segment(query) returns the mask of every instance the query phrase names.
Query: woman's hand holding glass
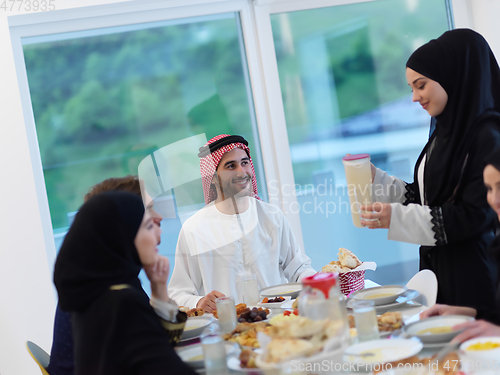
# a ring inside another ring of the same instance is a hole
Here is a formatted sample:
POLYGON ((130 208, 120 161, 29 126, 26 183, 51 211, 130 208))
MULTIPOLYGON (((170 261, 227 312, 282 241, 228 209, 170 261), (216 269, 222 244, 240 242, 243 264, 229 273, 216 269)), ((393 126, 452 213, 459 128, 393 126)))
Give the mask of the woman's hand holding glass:
POLYGON ((362 225, 371 229, 376 229, 383 228, 388 229, 390 225, 392 208, 390 203, 383 203, 377 202, 372 204, 366 205, 362 205, 360 208, 362 212, 360 217, 362 218, 361 223, 362 225))

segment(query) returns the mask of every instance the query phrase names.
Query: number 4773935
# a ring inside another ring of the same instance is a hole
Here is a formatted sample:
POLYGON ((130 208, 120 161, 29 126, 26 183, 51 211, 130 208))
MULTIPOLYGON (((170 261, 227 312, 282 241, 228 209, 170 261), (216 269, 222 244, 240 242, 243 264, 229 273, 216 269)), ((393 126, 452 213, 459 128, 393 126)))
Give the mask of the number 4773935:
POLYGON ((8 12, 17 11, 51 11, 56 10, 55 0, 0 0, 0 11, 10 11, 8 12))

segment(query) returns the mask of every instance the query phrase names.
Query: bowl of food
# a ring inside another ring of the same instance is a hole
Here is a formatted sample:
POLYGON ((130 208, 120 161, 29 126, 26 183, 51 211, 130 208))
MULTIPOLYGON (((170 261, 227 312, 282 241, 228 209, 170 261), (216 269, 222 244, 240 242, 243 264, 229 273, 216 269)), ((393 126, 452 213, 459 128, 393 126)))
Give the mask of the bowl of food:
POLYGON ((355 363, 361 366, 368 366, 368 368, 373 365, 391 362, 398 361, 413 357, 421 351, 423 347, 422 343, 418 341, 409 339, 380 339, 360 343, 347 347, 344 354, 344 361, 347 363, 355 363))
POLYGON ((468 340, 464 342, 460 345, 460 350, 464 355, 466 360, 474 361, 480 360, 484 360, 492 362, 492 360, 498 360, 500 357, 500 337, 481 337, 468 340))
POLYGON ((200 336, 203 331, 208 325, 212 323, 213 317, 201 316, 199 317, 193 317, 188 319, 185 326, 184 330, 181 336, 181 340, 185 340, 194 338, 200 336))
POLYGON ((374 302, 375 306, 388 305, 386 304, 394 303, 397 299, 399 297, 405 293, 409 289, 405 286, 393 285, 383 286, 363 289, 355 292, 351 294, 351 298, 357 300, 370 300, 374 302))
POLYGON ((424 343, 430 344, 439 343, 443 343, 451 341, 462 330, 454 330, 453 326, 474 320, 472 317, 457 315, 451 315, 449 316, 436 316, 421 320, 407 325, 403 328, 406 333, 410 335, 418 338, 424 343))

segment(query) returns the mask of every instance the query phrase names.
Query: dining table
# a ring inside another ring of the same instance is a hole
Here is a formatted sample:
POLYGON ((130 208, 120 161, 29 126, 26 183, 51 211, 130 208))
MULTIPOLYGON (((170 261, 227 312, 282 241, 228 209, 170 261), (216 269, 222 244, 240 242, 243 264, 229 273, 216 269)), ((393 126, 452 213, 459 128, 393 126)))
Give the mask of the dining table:
MULTIPOLYGON (((389 311, 400 311, 402 315, 403 320, 406 325, 419 320, 419 314, 429 308, 428 307, 419 303, 411 302, 389 311)), ((418 355, 422 357, 429 357, 435 354, 440 348, 428 348, 424 347, 418 355)), ((254 372, 243 369, 236 370, 232 369, 229 369, 229 374, 265 374, 256 368, 254 372)), ((199 338, 193 338, 193 339, 182 341, 178 344, 178 348, 182 348, 201 343, 200 342, 199 338)), ((366 278, 364 288, 370 288, 380 286, 379 284, 366 278)), ((271 310, 272 314, 280 314, 287 309, 280 308, 271 310)), ((205 370, 203 368, 194 369, 200 374, 205 374, 205 370)), ((345 373, 339 372, 329 372, 341 375, 345 373)), ((364 372, 356 372, 356 374, 361 374, 364 372)))

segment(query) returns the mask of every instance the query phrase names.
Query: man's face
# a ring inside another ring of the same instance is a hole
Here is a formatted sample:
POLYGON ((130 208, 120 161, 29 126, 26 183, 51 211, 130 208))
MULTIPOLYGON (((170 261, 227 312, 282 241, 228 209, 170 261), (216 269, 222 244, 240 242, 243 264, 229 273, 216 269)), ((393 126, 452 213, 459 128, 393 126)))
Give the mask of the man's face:
POLYGON ((240 148, 236 148, 231 151, 226 153, 222 158, 217 169, 217 174, 219 181, 214 177, 214 183, 216 186, 219 195, 221 188, 224 199, 225 199, 235 196, 244 196, 250 194, 252 187, 251 187, 253 176, 250 160, 245 150, 240 148))

